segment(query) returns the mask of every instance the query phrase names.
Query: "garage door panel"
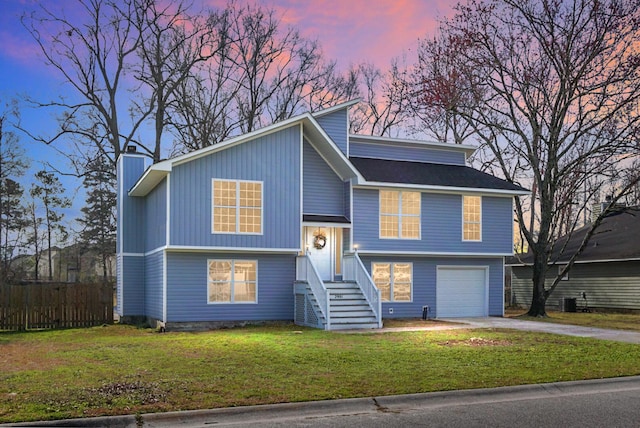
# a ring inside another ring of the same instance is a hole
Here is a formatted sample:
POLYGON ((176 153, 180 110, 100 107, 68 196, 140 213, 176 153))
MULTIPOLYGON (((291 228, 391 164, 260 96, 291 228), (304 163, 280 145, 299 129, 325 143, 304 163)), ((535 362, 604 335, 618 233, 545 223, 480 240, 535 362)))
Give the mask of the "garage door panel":
POLYGON ((437 317, 441 318, 450 317, 461 317, 484 316, 488 315, 487 297, 486 268, 438 268, 437 279, 436 312, 437 317))

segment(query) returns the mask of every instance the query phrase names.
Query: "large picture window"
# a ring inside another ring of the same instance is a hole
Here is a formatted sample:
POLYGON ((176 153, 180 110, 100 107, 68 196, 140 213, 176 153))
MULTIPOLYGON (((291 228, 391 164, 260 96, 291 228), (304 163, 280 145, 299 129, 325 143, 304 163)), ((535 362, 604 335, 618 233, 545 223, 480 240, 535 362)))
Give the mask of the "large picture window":
POLYGON ((381 292, 381 297, 382 301, 408 302, 412 301, 412 263, 372 263, 372 278, 376 286, 381 292))
POLYGON ((257 303, 257 261, 237 260, 208 260, 208 303, 257 303))
POLYGON ((396 191, 380 190, 380 237, 385 238, 408 239, 420 239, 420 214, 421 196, 420 192, 396 191))
POLYGON ((463 196, 463 241, 481 241, 482 237, 481 229, 482 229, 481 217, 482 205, 482 200, 480 196, 463 196))
POLYGON ((262 234, 262 182, 248 181, 224 180, 213 179, 213 223, 212 227, 213 233, 225 233, 258 234, 262 234))

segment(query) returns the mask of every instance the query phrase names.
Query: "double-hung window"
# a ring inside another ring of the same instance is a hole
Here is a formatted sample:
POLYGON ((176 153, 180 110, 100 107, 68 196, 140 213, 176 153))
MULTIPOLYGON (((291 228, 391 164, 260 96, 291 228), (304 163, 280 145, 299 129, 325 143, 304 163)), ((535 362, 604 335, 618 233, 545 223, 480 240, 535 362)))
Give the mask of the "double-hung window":
POLYGON ((208 281, 207 285, 208 293, 208 303, 257 303, 257 261, 247 260, 208 260, 208 281))
POLYGON ((463 241, 481 241, 482 237, 482 213, 481 215, 482 207, 482 200, 480 196, 463 196, 463 241))
POLYGON ((212 229, 214 233, 262 234, 262 208, 263 204, 262 191, 262 182, 213 179, 213 210, 212 229))
POLYGON ((379 226, 381 238, 410 239, 420 239, 421 203, 421 192, 380 190, 380 213, 379 226))
POLYGON ((412 263, 372 263, 372 278, 376 286, 380 290, 382 301, 409 302, 412 301, 412 263))

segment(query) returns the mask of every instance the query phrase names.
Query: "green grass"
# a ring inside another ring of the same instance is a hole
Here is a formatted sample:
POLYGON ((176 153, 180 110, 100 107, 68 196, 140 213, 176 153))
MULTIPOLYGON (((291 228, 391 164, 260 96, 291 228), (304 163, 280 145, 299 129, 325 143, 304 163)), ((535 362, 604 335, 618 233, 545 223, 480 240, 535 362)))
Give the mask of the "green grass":
POLYGON ((640 332, 640 314, 613 313, 597 312, 585 313, 581 312, 571 313, 565 312, 547 311, 548 318, 539 318, 526 316, 526 310, 520 309, 511 309, 506 312, 506 316, 511 317, 517 317, 523 320, 539 321, 599 328, 628 330, 640 332))
POLYGON ((86 329, 0 334, 0 422, 9 422, 165 411, 411 393, 632 375, 640 374, 640 346, 636 345, 538 333, 492 330, 461 330, 371 334, 340 334, 286 325, 225 330, 199 333, 160 333, 122 325, 86 329))

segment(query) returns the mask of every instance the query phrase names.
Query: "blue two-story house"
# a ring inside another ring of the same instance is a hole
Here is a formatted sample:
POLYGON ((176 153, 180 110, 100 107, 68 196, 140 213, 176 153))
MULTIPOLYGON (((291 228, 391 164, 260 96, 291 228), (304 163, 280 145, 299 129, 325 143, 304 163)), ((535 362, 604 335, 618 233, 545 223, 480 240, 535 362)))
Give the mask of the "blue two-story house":
POLYGON ((471 146, 354 135, 348 135, 348 110, 354 101, 315 113, 306 113, 209 147, 145 167, 145 158, 131 147, 118 159, 117 311, 124 321, 144 319, 164 329, 208 328, 230 324, 285 320, 326 329, 377 328, 385 317, 421 317, 426 308, 430 317, 503 316, 503 260, 513 252, 513 196, 528 194, 524 188, 466 166, 467 157, 475 151, 471 146))

